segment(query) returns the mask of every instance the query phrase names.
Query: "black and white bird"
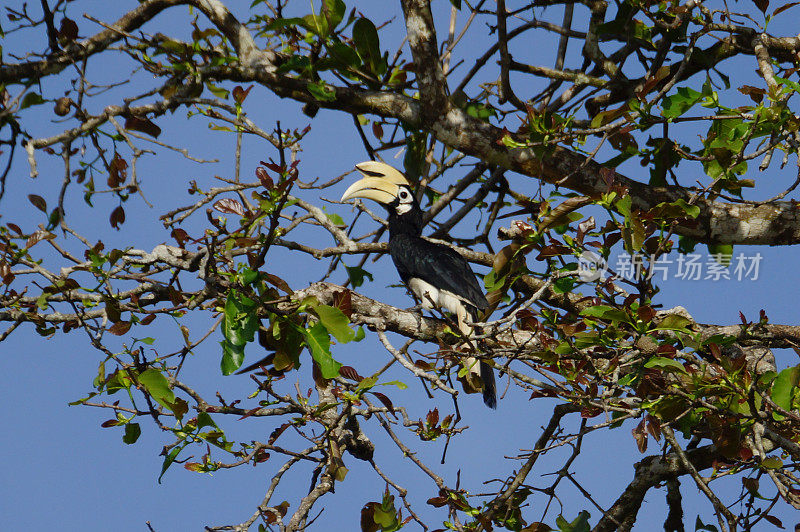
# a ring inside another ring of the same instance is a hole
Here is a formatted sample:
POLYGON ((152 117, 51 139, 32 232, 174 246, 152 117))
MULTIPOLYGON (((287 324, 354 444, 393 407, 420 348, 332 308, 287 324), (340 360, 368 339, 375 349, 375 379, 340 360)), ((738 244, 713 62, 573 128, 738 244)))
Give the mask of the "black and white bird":
MULTIPOLYGON (((388 211, 389 247, 391 257, 403 282, 420 301, 423 307, 429 309, 437 307, 455 315, 460 332, 468 337, 473 330, 466 321, 477 322, 478 313, 489 306, 475 275, 465 259, 454 250, 444 245, 422 239, 423 214, 408 182, 401 172, 382 162, 370 161, 359 164, 355 167, 364 177, 350 186, 342 196, 342 201, 355 198, 371 199, 384 205, 388 211)), ((463 362, 471 374, 479 375, 485 405, 496 409, 497 402, 494 372, 486 362, 468 356, 463 362)))

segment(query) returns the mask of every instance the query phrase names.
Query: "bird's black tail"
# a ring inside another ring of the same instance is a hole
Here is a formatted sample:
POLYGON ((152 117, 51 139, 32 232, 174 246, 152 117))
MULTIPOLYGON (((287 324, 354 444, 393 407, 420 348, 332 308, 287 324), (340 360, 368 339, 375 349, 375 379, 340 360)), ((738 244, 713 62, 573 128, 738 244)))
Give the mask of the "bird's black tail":
POLYGON ((480 361, 480 374, 483 385, 483 391, 482 389, 484 403, 489 407, 493 409, 497 409, 497 397, 495 376, 492 367, 483 361, 480 361))

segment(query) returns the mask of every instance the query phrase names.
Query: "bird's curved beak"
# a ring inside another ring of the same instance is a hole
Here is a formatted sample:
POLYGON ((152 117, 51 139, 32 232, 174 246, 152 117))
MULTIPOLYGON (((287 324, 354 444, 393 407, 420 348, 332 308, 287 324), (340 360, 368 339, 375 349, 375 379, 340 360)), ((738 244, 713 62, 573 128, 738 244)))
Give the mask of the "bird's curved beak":
POLYGON ((342 196, 341 201, 356 198, 370 199, 387 205, 396 199, 400 185, 411 186, 400 172, 387 164, 375 161, 369 161, 355 165, 356 168, 364 177, 350 186, 342 196))

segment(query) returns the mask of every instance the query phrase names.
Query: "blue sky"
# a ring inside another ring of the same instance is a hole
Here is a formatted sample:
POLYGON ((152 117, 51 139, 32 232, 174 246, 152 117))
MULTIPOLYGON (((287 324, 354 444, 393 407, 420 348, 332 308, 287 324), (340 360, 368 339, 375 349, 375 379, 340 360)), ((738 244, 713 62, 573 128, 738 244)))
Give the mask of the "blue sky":
MULTIPOLYGON (((4 371, 0 375, 0 413, 5 435, 0 450, 7 459, 0 473, 2 525, 5 530, 145 530, 146 520, 159 532, 242 522, 260 501, 279 460, 202 476, 175 465, 158 485, 161 447, 171 440, 143 419, 141 439, 134 445, 124 445, 120 428, 100 428, 110 411, 67 405, 88 393, 100 359, 80 331, 43 340, 29 327, 16 331, 3 344, 4 371)), ((170 239, 157 220, 166 209, 194 201, 185 191, 192 178, 209 186, 214 175, 233 175, 234 135, 208 130, 205 117, 188 118, 181 110, 158 122, 164 132, 160 140, 176 144, 187 143, 192 155, 221 160, 213 165, 196 164, 166 149, 141 159, 138 169, 144 194, 156 207, 151 209, 136 199, 126 205, 127 220, 120 231, 101 230, 106 248, 130 246, 147 250, 170 239)), ((443 474, 453 485, 459 468, 462 485, 474 492, 488 491, 479 481, 508 473, 517 463, 503 458, 532 447, 555 404, 548 400, 529 401, 526 392, 511 390, 495 413, 483 407, 479 395, 460 400, 468 434, 452 440, 443 474)), ((657 299, 666 308, 683 304, 699 322, 737 324, 740 309, 752 320, 763 307, 773 323, 796 323, 795 295, 788 290, 796 276, 797 249, 737 247, 735 252, 764 255, 758 281, 667 281, 657 299)), ((368 158, 347 115, 323 110, 312 120, 301 114, 298 103, 278 99, 262 87, 255 87, 244 105, 248 116, 267 130, 278 120, 288 128, 312 127, 301 152, 301 179, 326 181, 368 158)), ((640 458, 628 425, 614 431, 597 431, 586 437, 584 452, 572 468, 601 505, 609 505, 633 476, 632 464, 640 458)), ((13 221, 27 229, 46 221, 24 198, 33 192, 54 203, 62 180, 58 160, 39 154, 40 176, 31 181, 24 158, 18 154, 0 209, 3 223, 13 221)), ((364 463, 348 459, 349 477, 317 507, 325 511, 311 529, 357 529, 359 508, 367 501, 380 500, 384 485, 364 463)), ((184 368, 183 379, 211 398, 217 390, 227 399, 243 397, 253 390, 248 377, 222 377, 219 371, 220 350, 214 338, 195 351, 184 368)), ((367 432, 377 445, 376 459, 400 485, 419 492, 416 510, 430 516, 424 500, 436 495, 434 485, 398 453, 374 425, 367 432)), ((94 210, 82 203, 82 190, 70 189, 68 220, 81 233, 98 237, 97 224, 105 225, 116 200, 96 196, 94 210)), ((275 249, 268 260, 296 288, 322 277, 329 263, 275 249)), ((404 290, 387 286, 398 282, 388 256, 366 266, 376 278, 358 291, 403 308, 412 304, 404 290)), ((357 346, 339 347, 333 352, 338 360, 366 374, 384 365, 388 355, 371 337, 357 346)), ((277 420, 216 418, 232 438, 266 440, 277 420)), ((435 405, 447 413, 449 402, 420 401, 422 387, 398 370, 393 375, 409 384, 408 390, 385 389, 395 403, 410 402, 419 418, 435 405)), ((370 3, 368 16, 392 20, 382 43, 392 54, 403 31, 396 2, 370 3)), ((552 525, 559 512, 571 520, 582 509, 590 510, 594 524, 600 513, 564 481, 563 509, 556 502, 545 520, 552 525)), ((755 176, 761 186, 759 198, 769 197, 794 180, 794 160, 781 172, 774 162, 769 171, 755 176)), ((665 514, 662 489, 649 492, 636 531, 660 527, 665 514)), ((710 522, 711 508, 687 478, 682 480, 687 524, 691 527, 698 512, 710 522)), ((129 64, 119 58, 90 62, 89 76, 96 82, 128 76, 129 64)), ((49 105, 30 110, 27 131, 40 138, 65 126, 52 118, 49 105)), ((245 139, 242 174, 250 179, 258 162, 274 153, 263 141, 245 139)), ((176 8, 163 20, 144 29, 186 35, 190 30, 185 8, 176 8)), ((160 320, 149 333, 168 351, 183 342, 176 324, 160 320)), ((322 198, 337 199, 348 183, 341 183, 332 189, 308 193, 303 197, 352 220, 351 208, 322 203, 322 198)), ((542 459, 528 481, 544 487, 551 481, 539 475, 555 471, 568 452, 565 448, 542 459)), ((308 488, 311 470, 292 475, 274 501, 294 500, 308 488)), ((108 22, 137 2, 91 2, 92 16, 108 22)), ((61 97, 69 74, 43 82, 42 93, 48 99, 61 97)), ((2 42, 5 54, 28 46, 30 35, 10 34, 2 42)), ((419 448, 427 463, 438 464, 444 441, 435 441, 419 448)), ((97 31, 97 26, 77 14, 86 5, 76 4, 73 13, 83 36, 97 31)), ((117 101, 119 90, 98 97, 94 110, 117 101)), ((322 232, 307 231, 309 241, 322 246, 330 242, 322 232)), ((526 519, 539 520, 544 498, 537 498, 526 519)), ((797 361, 793 352, 777 352, 780 367, 797 361)), ((554 47, 541 46, 542 64, 551 64, 554 47)), ((643 179, 641 167, 620 167, 630 177, 643 179)), ((190 322, 198 331, 212 319, 208 314, 190 322)), ((360 220, 356 231, 374 230, 374 221, 360 220)), ((785 510, 772 512, 789 526, 792 515, 785 510)), ((449 2, 436 2, 437 16, 448 13, 449 2)), ((132 86, 147 86, 147 76, 138 72, 132 86)), ((561 13, 557 8, 544 14, 549 20, 560 21, 561 13)), ((190 226, 198 230, 206 222, 201 214, 190 226)), ((743 77, 755 69, 754 62, 742 67, 743 77)), ((465 50, 481 46, 479 39, 464 44, 465 50)), ((456 234, 469 234, 470 224, 464 223, 456 234)), ((777 27, 769 28, 776 34, 794 34, 777 27)), ((567 430, 576 428, 578 419, 566 422, 567 430)), ((308 388, 307 376, 299 375, 300 385, 308 388)), ((336 273, 333 282, 344 282, 344 273, 336 273)), ((402 158, 386 160, 402 168, 402 158)), ((514 183, 525 183, 520 176, 509 176, 514 183)), ((355 264, 358 258, 348 257, 344 263, 355 264)), ((651 439, 649 453, 658 449, 651 439)), ((507 381, 498 382, 501 393, 507 381)))

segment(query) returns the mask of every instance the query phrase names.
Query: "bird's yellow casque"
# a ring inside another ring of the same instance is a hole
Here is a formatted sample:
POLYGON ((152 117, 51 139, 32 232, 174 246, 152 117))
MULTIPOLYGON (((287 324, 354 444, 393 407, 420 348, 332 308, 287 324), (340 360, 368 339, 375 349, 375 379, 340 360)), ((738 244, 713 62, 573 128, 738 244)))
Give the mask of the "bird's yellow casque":
POLYGON ((356 198, 370 199, 383 204, 391 203, 397 196, 401 186, 411 187, 409 183, 403 174, 388 164, 375 161, 367 161, 354 166, 364 177, 350 186, 343 195, 341 201, 356 198))

